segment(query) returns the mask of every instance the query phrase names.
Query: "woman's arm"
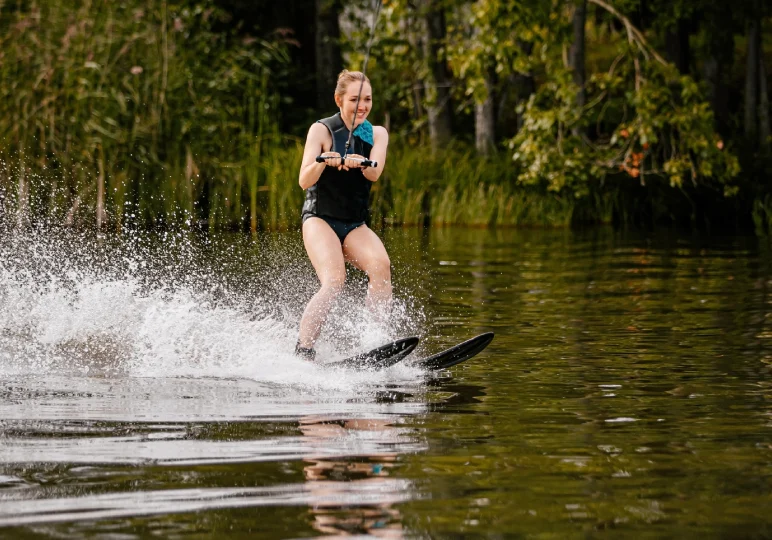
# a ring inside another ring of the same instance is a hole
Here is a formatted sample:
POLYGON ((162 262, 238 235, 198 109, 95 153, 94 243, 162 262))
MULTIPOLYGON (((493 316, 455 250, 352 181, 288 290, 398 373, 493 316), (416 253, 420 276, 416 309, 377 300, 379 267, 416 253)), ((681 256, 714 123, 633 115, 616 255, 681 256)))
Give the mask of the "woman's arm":
POLYGON ((373 126, 373 148, 370 152, 370 161, 374 161, 378 163, 378 167, 368 167, 362 171, 363 176, 372 182, 377 182, 383 172, 383 168, 386 166, 386 151, 389 146, 389 133, 384 126, 373 126))
POLYGON ((377 162, 377 167, 368 167, 363 170, 363 175, 369 180, 373 182, 377 181, 383 172, 386 160, 388 143, 389 138, 387 130, 381 126, 373 126, 373 147, 370 153, 369 159, 377 162))
POLYGON ((325 155, 339 157, 338 153, 328 152, 332 145, 332 139, 326 126, 320 123, 314 123, 310 128, 308 133, 299 175, 299 185, 305 190, 317 183, 325 167, 330 166, 340 167, 340 159, 329 159, 322 163, 317 163, 315 158, 319 155, 325 155))

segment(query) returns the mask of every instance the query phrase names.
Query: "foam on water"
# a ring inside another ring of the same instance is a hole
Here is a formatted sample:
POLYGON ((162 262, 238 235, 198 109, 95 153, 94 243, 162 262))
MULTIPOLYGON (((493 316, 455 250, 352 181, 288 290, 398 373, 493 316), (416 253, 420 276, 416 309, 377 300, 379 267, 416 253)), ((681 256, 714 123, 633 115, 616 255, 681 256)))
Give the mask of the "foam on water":
MULTIPOLYGON (((119 236, 99 237, 93 233, 47 228, 16 230, 0 223, 0 372, 8 376, 45 375, 53 376, 243 378, 280 385, 302 385, 310 388, 352 390, 366 383, 415 378, 419 371, 404 365, 379 373, 332 372, 298 359, 292 354, 302 307, 318 284, 299 244, 280 241, 280 247, 257 243, 240 236, 212 238, 180 233, 126 232, 119 236)), ((337 306, 317 348, 320 357, 331 360, 378 345, 413 330, 420 318, 405 302, 396 302, 394 324, 387 328, 373 321, 363 306, 361 277, 337 306)))

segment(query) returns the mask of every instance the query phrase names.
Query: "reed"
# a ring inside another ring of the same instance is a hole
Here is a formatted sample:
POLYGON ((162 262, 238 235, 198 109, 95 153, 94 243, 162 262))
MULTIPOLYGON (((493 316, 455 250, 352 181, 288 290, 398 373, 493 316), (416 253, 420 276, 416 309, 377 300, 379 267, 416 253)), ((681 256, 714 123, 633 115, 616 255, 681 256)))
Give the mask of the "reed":
POLYGON ((758 236, 769 236, 772 232, 772 195, 768 194, 756 197, 753 202, 751 214, 754 226, 755 232, 758 236))
MULTIPOLYGON (((254 180, 239 175, 254 150, 253 140, 277 131, 279 92, 271 83, 273 73, 289 62, 283 44, 254 38, 237 38, 232 32, 214 31, 227 16, 210 0, 183 2, 160 0, 133 0, 125 3, 106 0, 34 2, 0 10, 0 157, 4 165, 0 185, 6 192, 14 191, 20 220, 60 214, 66 223, 88 223, 119 228, 130 219, 159 224, 181 217, 203 219, 214 226, 229 225, 242 217, 241 183, 254 180)), ((252 218, 258 215, 253 203, 252 218)))
MULTIPOLYGON (((303 151, 302 141, 294 137, 277 135, 254 141, 244 150, 242 159, 208 164, 204 174, 189 150, 155 170, 147 168, 137 182, 127 182, 127 173, 116 163, 105 163, 105 219, 117 228, 130 222, 176 226, 204 225, 210 229, 267 230, 286 230, 298 226, 304 194, 296 182, 303 151)), ((569 197, 517 184, 505 160, 499 163, 475 156, 471 150, 459 158, 458 149, 430 158, 419 148, 391 148, 386 170, 380 181, 373 186, 371 204, 371 222, 374 226, 459 225, 477 227, 567 227, 577 220, 577 209, 581 209, 579 220, 589 222, 609 222, 612 208, 608 195, 595 194, 579 202, 569 197)), ((43 170, 35 174, 26 173, 32 213, 72 225, 96 223, 98 168, 78 166, 68 180, 61 178, 59 170, 43 170), (69 190, 77 193, 75 203, 68 194, 69 190)))

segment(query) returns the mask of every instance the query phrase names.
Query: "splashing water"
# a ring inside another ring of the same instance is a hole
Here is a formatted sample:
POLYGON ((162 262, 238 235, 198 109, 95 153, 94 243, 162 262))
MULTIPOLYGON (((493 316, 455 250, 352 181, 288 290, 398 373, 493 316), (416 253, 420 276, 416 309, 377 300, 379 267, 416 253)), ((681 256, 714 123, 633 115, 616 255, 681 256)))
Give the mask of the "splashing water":
MULTIPOLYGON (((46 227, 15 230, 0 223, 0 371, 11 376, 42 375, 63 376, 132 377, 245 378, 272 384, 297 384, 320 388, 356 389, 365 381, 383 382, 397 378, 415 378, 419 371, 404 365, 381 373, 334 373, 296 358, 293 353, 301 311, 318 284, 298 240, 290 235, 275 236, 256 242, 240 235, 206 236, 180 231, 152 232, 125 231, 121 236, 99 236, 92 233, 46 227)), ((423 318, 409 301, 395 301, 393 321, 388 328, 374 322, 363 306, 364 278, 356 275, 333 311, 317 348, 320 357, 331 361, 415 331, 423 318)))

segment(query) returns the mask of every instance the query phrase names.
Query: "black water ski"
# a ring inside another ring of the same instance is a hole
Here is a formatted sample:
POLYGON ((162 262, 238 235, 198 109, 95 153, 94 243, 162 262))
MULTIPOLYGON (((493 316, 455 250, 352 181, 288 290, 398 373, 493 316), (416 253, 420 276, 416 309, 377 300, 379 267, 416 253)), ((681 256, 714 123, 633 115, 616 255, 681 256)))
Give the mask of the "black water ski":
POLYGON ((415 337, 410 337, 395 341, 372 350, 340 361, 324 364, 324 368, 341 368, 362 370, 365 369, 373 369, 377 370, 384 369, 399 362, 414 350, 418 343, 419 338, 415 337))
POLYGON ((448 349, 428 357, 416 361, 415 364, 425 369, 434 370, 438 370, 445 369, 465 361, 475 356, 485 349, 494 338, 494 332, 487 332, 448 349))

